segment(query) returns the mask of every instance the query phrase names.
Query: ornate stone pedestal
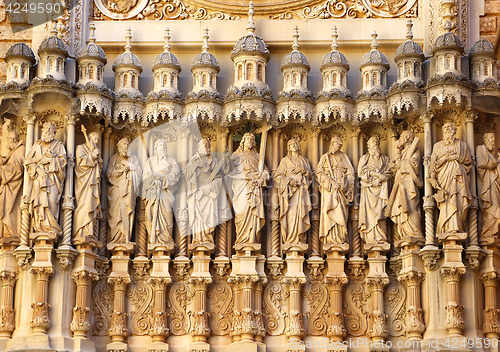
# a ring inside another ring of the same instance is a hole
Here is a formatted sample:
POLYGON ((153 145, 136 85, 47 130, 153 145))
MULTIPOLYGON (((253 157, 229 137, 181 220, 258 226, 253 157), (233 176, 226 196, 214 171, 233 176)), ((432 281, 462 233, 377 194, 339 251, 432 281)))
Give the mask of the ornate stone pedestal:
POLYGON ((388 336, 388 331, 386 323, 387 316, 384 311, 384 289, 389 283, 389 278, 386 272, 385 267, 387 259, 384 252, 389 249, 384 246, 373 245, 367 247, 365 244, 365 250, 367 250, 368 257, 367 261, 369 266, 369 272, 366 279, 366 283, 371 289, 371 309, 368 333, 372 340, 372 345, 369 347, 370 351, 389 351, 389 349, 384 347, 384 345, 379 342, 386 340, 388 336))
POLYGON ((231 335, 233 339, 232 346, 242 351, 257 352, 265 352, 265 346, 261 341, 262 333, 260 325, 261 318, 261 309, 255 306, 260 300, 256 299, 257 294, 262 292, 262 284, 261 279, 265 277, 264 270, 264 257, 259 254, 261 246, 260 244, 235 245, 236 253, 231 260, 233 270, 228 280, 233 290, 234 312, 233 324, 231 330, 231 335))
POLYGON ((290 245, 286 246, 286 256, 285 260, 287 269, 286 275, 282 278, 281 283, 289 293, 288 298, 288 313, 286 318, 287 322, 285 330, 285 334, 288 339, 287 351, 305 351, 305 346, 301 340, 305 336, 304 319, 304 315, 301 311, 301 307, 302 299, 301 295, 302 287, 306 281, 303 265, 304 263, 304 252, 307 251, 307 244, 303 245, 290 245))
POLYGON ((109 334, 111 337, 111 342, 106 345, 107 351, 127 351, 128 347, 125 341, 129 333, 127 325, 127 316, 125 304, 126 296, 126 287, 131 283, 131 278, 128 269, 130 259, 130 255, 134 248, 134 243, 128 243, 126 244, 108 244, 108 250, 112 251, 111 261, 112 263, 112 271, 108 278, 108 282, 114 289, 114 299, 113 312, 111 315, 111 320, 109 334))
POLYGON ((208 287, 212 282, 212 278, 210 272, 210 254, 214 249, 214 244, 190 244, 189 249, 193 254, 192 263, 193 261, 193 271, 188 280, 190 291, 194 293, 194 310, 191 317, 191 333, 193 340, 189 348, 190 352, 208 352, 210 349, 210 344, 208 344, 208 338, 210 335, 210 329, 208 320, 207 303, 207 291, 208 287))

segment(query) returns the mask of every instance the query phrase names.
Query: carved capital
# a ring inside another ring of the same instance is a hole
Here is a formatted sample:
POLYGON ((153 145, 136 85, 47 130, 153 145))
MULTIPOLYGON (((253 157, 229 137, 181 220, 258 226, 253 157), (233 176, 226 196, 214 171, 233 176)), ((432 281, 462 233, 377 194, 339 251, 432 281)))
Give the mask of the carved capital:
POLYGON ((123 312, 118 312, 116 311, 111 314, 111 322, 109 331, 109 335, 112 336, 128 336, 129 334, 129 330, 126 323, 127 318, 128 314, 123 312))
POLYGON ((17 279, 17 273, 15 272, 7 271, 3 271, 1 272, 0 273, 0 279, 2 283, 2 286, 8 286, 13 287, 17 279))
POLYGON ((446 278, 447 282, 451 283, 452 282, 457 282, 457 284, 460 280, 460 277, 465 274, 466 270, 464 267, 445 267, 441 268, 441 274, 446 278))
POLYGON ((3 307, 1 308, 0 309, 0 332, 7 332, 12 333, 15 329, 15 312, 13 308, 9 307, 3 307))
POLYGON ((199 336, 206 337, 210 336, 210 329, 208 325, 208 313, 203 311, 200 311, 192 313, 192 317, 193 321, 191 333, 194 336, 199 336))
POLYGON ((329 313, 330 323, 327 330, 327 336, 330 337, 344 337, 348 334, 347 333, 344 322, 344 314, 336 312, 332 313, 329 313))
POLYGON ((405 273, 398 276, 398 281, 402 282, 406 282, 408 285, 408 287, 417 286, 419 286, 425 278, 424 273, 417 271, 410 271, 405 273))
POLYGON ((423 209, 425 210, 430 209, 430 210, 434 209, 435 205, 435 202, 433 197, 431 196, 425 196, 421 199, 423 199, 423 209))
POLYGON ((168 320, 167 321, 168 315, 168 313, 164 312, 155 312, 154 315, 153 320, 153 324, 149 332, 150 337, 151 336, 155 336, 168 337, 169 335, 168 320))
POLYGON ((112 277, 108 277, 108 280, 107 280, 109 284, 113 285, 115 291, 125 291, 127 286, 129 285, 131 281, 130 277, 124 276, 114 276, 112 277))
POLYGON ((48 312, 50 305, 45 302, 36 302, 31 305, 33 311, 32 318, 29 325, 33 328, 41 328, 45 330, 50 327, 50 321, 48 316, 48 312))
POLYGON ((411 307, 407 309, 406 323, 406 327, 408 332, 413 332, 417 333, 422 334, 425 332, 425 326, 423 318, 423 311, 421 308, 411 307))
POLYGON ((208 285, 212 283, 212 278, 210 277, 190 277, 188 280, 188 284, 192 287, 195 292, 200 290, 205 291, 207 290, 208 285))
POLYGON ((351 136, 354 138, 358 138, 360 133, 361 133, 361 128, 358 126, 352 126, 351 129, 351 136))
POLYGON ((326 277, 324 280, 324 284, 331 290, 336 290, 341 291, 343 286, 347 284, 348 280, 346 276, 342 277, 326 277))
POLYGON ((71 331, 76 332, 76 331, 86 333, 90 332, 90 308, 86 307, 73 307, 73 317, 70 326, 71 331))
POLYGON ((61 205, 63 210, 69 210, 71 211, 75 209, 75 198, 71 196, 63 196, 62 199, 62 205, 61 205))
POLYGON ((310 132, 312 137, 315 138, 319 138, 319 137, 321 133, 321 129, 317 128, 311 128, 310 132))
POLYGON ((500 317, 500 309, 496 308, 487 308, 483 310, 483 326, 482 324, 483 333, 487 334, 488 333, 500 333, 500 323, 499 325, 500 317))
POLYGON ((497 285, 500 280, 500 275, 496 272, 493 271, 491 272, 484 273, 480 275, 479 279, 483 284, 486 287, 496 287, 497 285))
POLYGON ((478 117, 478 113, 469 108, 466 108, 462 113, 463 118, 466 123, 473 123, 478 117))
POLYGON ((432 271, 437 269, 437 261, 440 255, 440 251, 437 247, 429 246, 430 247, 426 246, 419 252, 419 254, 424 261, 424 265, 427 271, 432 271))
POLYGON ((36 280, 39 281, 48 281, 51 276, 53 275, 54 271, 53 272, 53 267, 31 267, 29 270, 30 273, 36 276, 36 280))
POLYGON ((141 281, 145 281, 147 278, 148 274, 148 270, 150 266, 150 265, 149 261, 139 261, 135 260, 133 263, 134 273, 135 279, 141 281))
POLYGON ((33 125, 35 122, 37 117, 35 113, 31 112, 28 112, 23 118, 27 125, 33 125))
POLYGON ((389 283, 389 279, 388 277, 384 277, 379 276, 375 277, 369 277, 366 279, 366 283, 367 285, 372 287, 375 290, 383 290, 385 286, 387 286, 389 283))
POLYGON ((190 265, 189 261, 175 261, 174 260, 173 265, 176 271, 176 275, 179 279, 184 280, 186 277, 188 273, 188 270, 190 265))
POLYGON ((369 331, 369 336, 374 337, 380 337, 387 338, 388 336, 388 331, 386 323, 387 315, 382 313, 374 313, 370 315, 372 320, 371 328, 369 331))
POLYGON ((427 111, 420 115, 421 120, 425 123, 429 123, 430 124, 434 118, 435 115, 433 111, 431 110, 427 110, 427 111))
POLYGON ((223 138, 227 138, 230 132, 230 129, 228 128, 221 128, 218 132, 220 137, 223 138))
POLYGON ((95 273, 90 272, 86 270, 81 270, 83 271, 74 272, 70 275, 75 282, 77 286, 89 286, 92 281, 97 281, 99 277, 99 275, 95 273))
POLYGON ((167 288, 170 283, 171 285, 172 279, 169 277, 149 277, 147 281, 150 284, 154 291, 166 291, 167 288))
POLYGON ((321 280, 323 277, 322 269, 324 268, 324 262, 322 261, 316 261, 310 260, 307 262, 307 266, 309 269, 309 274, 311 278, 311 280, 316 282, 321 280))
POLYGON ((453 302, 445 306, 446 312, 446 316, 445 325, 447 329, 458 329, 463 331, 465 327, 465 323, 463 317, 463 312, 464 306, 453 302))
POLYGON ((67 157, 67 163, 68 163, 70 167, 74 169, 76 164, 76 160, 74 156, 70 155, 68 156, 67 157))
POLYGON ((305 331, 303 322, 304 314, 299 312, 300 311, 291 311, 288 315, 287 313, 287 318, 288 322, 287 327, 285 330, 285 335, 288 337, 301 337, 305 336, 305 331))
POLYGON ((306 280, 305 278, 301 277, 284 277, 281 281, 280 280, 281 284, 287 286, 287 288, 291 291, 295 290, 297 291, 301 290, 303 284, 305 284, 306 280))

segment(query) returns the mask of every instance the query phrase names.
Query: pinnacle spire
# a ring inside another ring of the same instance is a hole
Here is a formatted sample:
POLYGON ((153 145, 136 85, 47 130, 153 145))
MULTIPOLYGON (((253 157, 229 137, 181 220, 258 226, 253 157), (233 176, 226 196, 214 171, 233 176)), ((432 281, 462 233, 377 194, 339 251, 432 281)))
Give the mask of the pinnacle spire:
POLYGON ((164 40, 165 38, 165 43, 163 47, 165 53, 170 51, 170 31, 168 26, 165 31, 164 40))
POLYGON ((256 28, 254 22, 253 15, 254 17, 254 6, 253 1, 250 1, 248 15, 249 18, 248 23, 246 29, 248 34, 253 33, 254 33, 256 28))
POLYGON ((371 48, 372 50, 376 50, 378 49, 378 45, 377 40, 378 34, 374 31, 371 35, 372 39, 372 43, 371 48))
POLYGON ((412 40, 413 38, 412 29, 413 25, 411 19, 409 19, 406 25, 407 26, 407 30, 406 39, 408 40, 412 40))
POLYGON ((91 23, 89 27, 90 34, 89 38, 89 42, 91 43, 95 43, 96 39, 95 38, 95 31, 96 27, 95 27, 94 23, 91 23))
POLYGON ((209 29, 206 27, 205 26, 203 37, 203 44, 202 48, 203 52, 208 52, 209 50, 209 46, 208 42, 209 36, 209 29))
POLYGON ((293 33, 294 41, 292 46, 292 50, 298 50, 299 48, 298 40, 299 36, 298 30, 298 26, 295 26, 294 29, 294 35, 293 33))
POLYGON ((125 51, 131 51, 131 40, 132 38, 130 26, 126 31, 126 37, 125 35, 126 40, 125 51))
POLYGON ((337 32, 337 28, 338 27, 334 26, 332 32, 332 43, 331 47, 332 51, 337 51, 338 49, 338 44, 337 40, 338 36, 337 32))

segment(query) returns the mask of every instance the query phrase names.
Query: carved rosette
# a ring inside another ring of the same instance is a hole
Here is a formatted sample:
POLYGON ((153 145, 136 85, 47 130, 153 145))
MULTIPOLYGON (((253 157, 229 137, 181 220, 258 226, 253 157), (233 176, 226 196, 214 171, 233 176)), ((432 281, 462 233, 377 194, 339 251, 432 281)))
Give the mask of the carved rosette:
POLYGON ((125 337, 129 335, 129 330, 127 327, 127 318, 128 314, 124 312, 116 311, 111 314, 111 321, 109 333, 110 336, 121 336, 125 337))
POLYGON ((388 331, 386 322, 387 316, 386 314, 380 313, 372 313, 371 316, 372 322, 372 326, 370 330, 369 331, 369 336, 374 337, 380 337, 387 338, 388 336, 388 331))
POLYGON ((47 302, 37 302, 32 304, 33 311, 32 318, 30 322, 31 328, 40 328, 46 331, 50 326, 50 321, 48 315, 48 310, 50 306, 47 302))
POLYGON ((90 331, 90 308, 86 307, 74 307, 73 310, 73 318, 71 323, 70 326, 71 331, 75 332, 76 331, 80 331, 86 334, 90 331))

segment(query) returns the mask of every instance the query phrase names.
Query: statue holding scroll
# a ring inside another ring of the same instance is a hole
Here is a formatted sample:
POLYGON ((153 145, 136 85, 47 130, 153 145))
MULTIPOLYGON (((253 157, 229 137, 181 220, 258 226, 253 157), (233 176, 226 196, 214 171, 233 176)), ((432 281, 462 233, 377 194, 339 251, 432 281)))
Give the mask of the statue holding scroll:
POLYGON ((108 220, 110 231, 108 246, 112 249, 119 245, 129 244, 134 222, 135 210, 137 194, 141 180, 142 170, 137 157, 130 154, 129 148, 130 140, 126 137, 119 140, 117 146, 118 152, 110 158, 107 170, 107 175, 109 184, 108 191, 108 203, 109 207, 108 216, 108 220))
POLYGON ((396 142, 396 152, 393 161, 392 170, 395 175, 394 184, 386 211, 386 215, 390 217, 397 227, 397 233, 394 237, 401 239, 411 237, 423 238, 420 205, 420 196, 419 189, 423 187, 421 172, 421 153, 418 145, 420 139, 414 136, 413 132, 406 130, 401 133, 400 137, 396 142))
POLYGON ((312 182, 312 172, 309 161, 299 153, 301 150, 300 143, 297 139, 293 138, 288 141, 287 148, 289 154, 282 159, 274 175, 279 193, 280 221, 282 232, 282 240, 284 244, 305 244, 307 239, 307 232, 311 224, 309 214, 312 208, 309 192, 309 188, 312 182))
POLYGON ((429 181, 433 187, 438 192, 434 195, 439 209, 439 215, 436 230, 436 234, 452 234, 465 233, 465 226, 468 209, 472 201, 472 197, 469 186, 469 172, 472 164, 472 160, 467 145, 463 142, 455 137, 457 130, 456 124, 449 122, 443 125, 443 140, 435 144, 433 150, 429 167, 429 181))
POLYGON ((373 136, 367 141, 368 152, 360 158, 358 169, 361 185, 359 212, 359 219, 360 235, 365 244, 380 244, 388 246, 387 237, 387 227, 384 214, 385 209, 388 203, 389 195, 389 179, 391 174, 389 157, 381 154, 380 142, 378 136, 373 136))
POLYGON ((192 236, 192 245, 207 244, 212 250, 214 243, 214 232, 217 225, 228 220, 228 207, 226 197, 223 191, 222 180, 222 173, 221 164, 216 157, 211 155, 211 146, 210 141, 206 138, 202 138, 198 145, 198 152, 190 159, 184 172, 187 184, 187 200, 188 204, 189 220, 192 236))
POLYGON ((260 232, 265 223, 265 218, 263 192, 263 188, 270 176, 268 171, 263 162, 259 161, 259 154, 255 149, 255 137, 253 133, 245 133, 236 152, 233 154, 232 158, 234 169, 230 175, 233 179, 232 189, 233 191, 233 206, 235 213, 236 238, 235 245, 238 246, 248 244, 258 244, 260 240, 260 232))
POLYGON ((155 143, 154 148, 154 156, 150 157, 144 166, 143 175, 143 197, 145 205, 145 222, 149 237, 149 244, 174 244, 173 227, 173 208, 175 185, 178 181, 180 177, 181 171, 175 159, 167 155, 167 145, 166 141, 162 139, 158 139, 155 143))
POLYGON ((98 233, 99 219, 101 215, 100 206, 101 185, 100 184, 103 161, 98 146, 100 139, 100 134, 93 132, 86 136, 85 128, 82 124, 82 129, 87 139, 86 143, 81 145, 77 146, 75 155, 76 159, 75 172, 75 190, 76 208, 74 214, 73 229, 75 238, 80 237, 84 238, 87 237, 97 239, 98 233))
POLYGON ((58 221, 59 217, 59 205, 65 179, 66 163, 66 151, 62 142, 54 138, 57 130, 55 123, 50 121, 44 123, 42 128, 41 139, 34 144, 25 159, 25 166, 32 183, 28 189, 27 199, 30 205, 30 212, 33 216, 32 221, 33 232, 37 236, 41 235, 46 237, 51 240, 55 240, 61 231, 58 221))
POLYGON ((22 190, 24 167, 25 148, 19 138, 17 131, 11 131, 8 135, 8 155, 0 160, 0 237, 6 238, 11 237, 19 237, 21 216, 20 203, 22 190))
POLYGON ((348 203, 353 201, 354 191, 354 169, 346 154, 340 151, 343 144, 342 138, 335 136, 331 139, 329 151, 321 157, 317 167, 316 176, 321 194, 321 206, 319 235, 323 242, 325 248, 345 245, 348 231, 347 227, 348 221, 348 203))
POLYGON ((493 237, 499 233, 500 225, 500 153, 495 155, 495 133, 485 133, 483 137, 483 145, 478 146, 476 150, 477 162, 477 171, 478 177, 482 184, 479 197, 482 220, 481 240, 493 237))

